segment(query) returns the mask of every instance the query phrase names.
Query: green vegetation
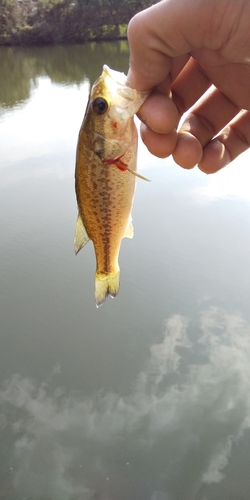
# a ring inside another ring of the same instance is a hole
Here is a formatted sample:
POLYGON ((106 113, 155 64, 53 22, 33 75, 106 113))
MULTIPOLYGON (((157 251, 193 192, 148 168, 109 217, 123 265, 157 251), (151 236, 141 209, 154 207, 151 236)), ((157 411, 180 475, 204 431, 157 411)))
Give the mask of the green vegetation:
POLYGON ((154 0, 49 0, 0 0, 0 45, 25 45, 40 44, 63 43, 75 43, 96 40, 108 40, 122 38, 126 37, 126 29, 129 19, 136 13, 154 3, 154 0))

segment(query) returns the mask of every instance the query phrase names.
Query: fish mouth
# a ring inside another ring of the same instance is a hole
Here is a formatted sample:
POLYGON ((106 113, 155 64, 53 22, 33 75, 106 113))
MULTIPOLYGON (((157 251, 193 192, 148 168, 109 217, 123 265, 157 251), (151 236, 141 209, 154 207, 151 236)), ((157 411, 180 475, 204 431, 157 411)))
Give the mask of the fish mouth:
POLYGON ((116 71, 111 69, 105 64, 103 67, 102 77, 107 87, 111 93, 113 100, 114 104, 116 107, 126 111, 131 118, 139 109, 148 96, 149 92, 142 91, 138 91, 135 89, 133 89, 127 85, 127 77, 124 73, 116 71))
POLYGON ((126 78, 127 78, 125 74, 121 72, 114 70, 110 68, 105 64, 103 66, 103 70, 102 75, 105 80, 108 77, 115 83, 119 85, 126 85, 126 78))

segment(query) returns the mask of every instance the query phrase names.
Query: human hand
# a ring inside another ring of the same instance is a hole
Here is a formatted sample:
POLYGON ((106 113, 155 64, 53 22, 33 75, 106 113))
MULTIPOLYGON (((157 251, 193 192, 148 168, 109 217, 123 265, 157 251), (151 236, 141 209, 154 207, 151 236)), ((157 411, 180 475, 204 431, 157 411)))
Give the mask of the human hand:
POLYGON ((250 0, 163 0, 138 14, 130 22, 128 28, 128 37, 130 48, 130 67, 128 75, 129 84, 138 90, 153 90, 137 114, 141 120, 141 137, 152 154, 163 158, 172 154, 176 163, 187 169, 197 166, 206 173, 216 172, 250 147, 250 0), (178 132, 176 131, 179 121, 187 110, 190 110, 178 132))

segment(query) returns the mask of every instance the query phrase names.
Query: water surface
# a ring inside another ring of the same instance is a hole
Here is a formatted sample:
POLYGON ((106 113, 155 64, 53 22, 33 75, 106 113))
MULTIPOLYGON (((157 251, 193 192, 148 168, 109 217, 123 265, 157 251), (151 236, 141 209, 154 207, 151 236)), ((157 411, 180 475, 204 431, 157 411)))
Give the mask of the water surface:
POLYGON ((103 63, 126 72, 128 65, 128 50, 126 42, 71 46, 28 48, 0 48, 0 280, 0 500, 248 500, 250 489, 249 469, 250 451, 250 268, 249 264, 250 226, 249 152, 245 154, 219 174, 207 177, 196 169, 187 173, 170 160, 157 160, 140 144, 138 162, 139 171, 151 179, 151 184, 138 180, 133 212, 135 235, 133 240, 124 239, 120 255, 121 287, 118 296, 97 310, 94 301, 94 277, 95 263, 92 245, 87 245, 76 258, 72 246, 77 212, 74 189, 74 166, 77 137, 87 101, 90 86, 100 74, 103 63))

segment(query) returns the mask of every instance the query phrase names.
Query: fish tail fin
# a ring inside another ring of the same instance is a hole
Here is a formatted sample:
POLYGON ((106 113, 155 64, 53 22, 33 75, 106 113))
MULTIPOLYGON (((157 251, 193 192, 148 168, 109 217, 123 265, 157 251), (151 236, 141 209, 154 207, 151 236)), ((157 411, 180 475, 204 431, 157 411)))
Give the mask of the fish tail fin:
POLYGON ((95 279, 95 299, 97 308, 101 306, 105 301, 109 294, 113 299, 118 294, 120 283, 120 270, 118 266, 116 270, 108 274, 96 272, 95 279))

